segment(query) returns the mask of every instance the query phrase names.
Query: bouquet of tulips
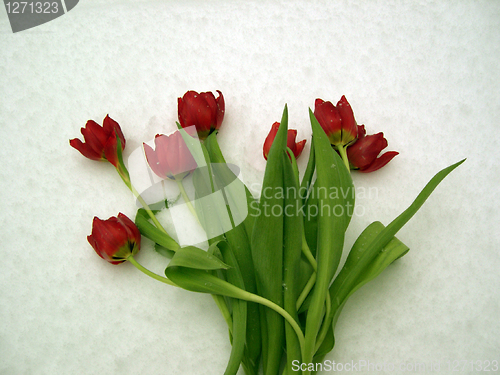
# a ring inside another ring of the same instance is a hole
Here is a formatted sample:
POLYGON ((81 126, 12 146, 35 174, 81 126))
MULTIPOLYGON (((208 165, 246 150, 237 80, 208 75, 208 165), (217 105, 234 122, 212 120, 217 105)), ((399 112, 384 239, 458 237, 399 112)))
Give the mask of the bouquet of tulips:
POLYGON ((308 166, 300 178, 296 160, 302 153, 306 140, 296 142, 297 131, 288 129, 288 116, 286 105, 280 122, 274 123, 264 143, 263 155, 267 162, 260 197, 254 197, 240 179, 238 167, 227 163, 217 141, 217 134, 224 118, 225 107, 223 94, 188 92, 178 100, 179 123, 174 133, 157 135, 152 146, 145 143, 138 158, 144 161, 147 188, 136 189, 136 182, 145 179, 129 172, 122 155, 126 141, 119 124, 107 116, 102 127, 90 119, 82 130, 85 142, 73 138, 69 143, 88 158, 110 162, 141 205, 134 221, 122 214, 105 220, 94 218, 92 233, 87 239, 99 256, 113 264, 129 261, 145 274, 169 285, 200 293, 210 293, 227 323, 232 347, 225 374, 236 374, 241 365, 247 375, 266 374, 315 374, 321 367, 323 358, 335 346, 334 333, 337 320, 349 296, 409 250, 395 235, 416 212, 440 182, 464 160, 448 167, 435 175, 407 209, 386 226, 376 221, 367 226, 352 246, 345 262, 339 270, 346 230, 353 215, 355 193, 350 171, 373 172, 385 166, 398 152, 379 153, 388 146, 383 134, 366 135, 364 126, 356 123, 352 109, 344 95, 337 104, 317 99, 314 112, 309 110, 312 136, 308 166), (164 275, 155 274, 138 263, 134 256, 140 249, 141 235, 154 241, 156 251, 168 258, 164 275), (172 229, 161 222, 164 211, 188 213, 200 231, 173 235, 172 229), (167 190, 176 192, 177 198, 169 200, 167 190), (205 249, 197 245, 205 240, 205 249))

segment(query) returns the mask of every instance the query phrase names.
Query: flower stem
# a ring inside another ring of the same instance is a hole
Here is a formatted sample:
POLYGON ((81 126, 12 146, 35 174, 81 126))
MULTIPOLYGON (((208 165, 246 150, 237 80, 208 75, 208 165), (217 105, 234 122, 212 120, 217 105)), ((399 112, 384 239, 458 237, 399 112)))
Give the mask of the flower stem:
POLYGON ((341 157, 344 162, 345 165, 348 171, 350 171, 350 168, 348 159, 347 155, 346 150, 343 145, 340 145, 336 146, 338 151, 339 151, 341 157))
POLYGON ((239 298, 252 302, 258 303, 267 307, 273 310, 279 314, 288 322, 295 332, 298 338, 301 350, 302 358, 304 358, 305 340, 304 335, 301 329, 298 324, 295 320, 288 312, 278 305, 271 301, 258 295, 242 290, 245 295, 239 298))
POLYGON ((130 189, 134 196, 141 204, 157 228, 163 232, 168 235, 167 231, 163 227, 159 222, 154 214, 148 205, 137 191, 132 184, 127 170, 123 171, 124 166, 121 168, 117 167, 116 169, 126 186, 130 189))
POLYGON ((303 254, 307 259, 313 268, 314 271, 317 272, 317 262, 313 255, 312 254, 306 240, 304 230, 302 233, 302 252, 303 254))
POLYGON ((198 218, 198 216, 188 196, 182 183, 182 180, 175 178, 175 180, 179 188, 181 194, 186 204, 193 215, 197 220, 198 218))
POLYGON ((141 195, 137 192, 135 188, 130 183, 129 187, 133 194, 138 200, 141 204, 157 228, 166 234, 168 234, 167 232, 160 223, 148 205, 144 200, 141 195))
POLYGON ((131 263, 138 269, 142 272, 151 277, 166 284, 174 286, 178 286, 177 285, 167 278, 161 276, 157 274, 156 274, 142 266, 142 265, 138 263, 132 255, 131 255, 127 257, 127 260, 131 263))
POLYGON ((302 305, 302 304, 312 289, 316 281, 317 276, 317 272, 313 272, 306 285, 301 293, 298 298, 296 303, 296 307, 297 311, 299 310, 302 305))

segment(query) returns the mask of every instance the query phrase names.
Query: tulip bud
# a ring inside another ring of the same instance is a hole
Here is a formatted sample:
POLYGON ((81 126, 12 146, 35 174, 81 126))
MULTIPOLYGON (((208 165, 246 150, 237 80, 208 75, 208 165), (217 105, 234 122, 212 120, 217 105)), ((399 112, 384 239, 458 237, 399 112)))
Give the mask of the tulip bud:
POLYGON ((367 135, 363 124, 362 126, 358 126, 358 140, 347 148, 347 156, 352 169, 357 169, 361 172, 367 173, 375 171, 381 168, 391 161, 399 152, 390 151, 383 154, 379 157, 378 156, 382 150, 388 146, 388 142, 384 137, 382 132, 372 135, 365 136, 367 135))
POLYGON ((328 137, 332 145, 337 146, 345 146, 355 141, 357 134, 357 130, 356 123, 352 109, 345 96, 342 96, 336 107, 330 102, 326 102, 321 99, 316 99, 314 114, 316 118, 328 137))
POLYGON ((198 138, 202 140, 206 139, 211 132, 219 129, 224 118, 225 104, 223 96, 221 92, 217 91, 219 95, 216 99, 212 92, 199 93, 192 91, 187 91, 182 98, 178 98, 178 116, 180 124, 184 128, 189 127, 194 125, 198 133, 198 138))
POLYGON ((183 179, 192 171, 197 167, 196 163, 180 132, 178 130, 169 136, 157 134, 155 138, 155 150, 146 144, 143 145, 148 163, 155 174, 161 178, 178 179, 183 179))
POLYGON ((89 120, 86 124, 85 128, 81 128, 81 132, 84 137, 85 143, 78 139, 77 138, 70 140, 70 145, 79 151, 83 155, 89 159, 101 161, 107 160, 118 169, 118 163, 119 165, 117 146, 117 137, 119 137, 122 151, 125 147, 125 139, 119 124, 107 115, 103 121, 103 125, 102 127, 92 120, 89 120))
MULTIPOLYGON (((303 140, 297 143, 296 142, 297 131, 294 129, 289 129, 287 135, 287 146, 293 153, 296 159, 298 158, 302 152, 306 142, 306 140, 303 140)), ((278 131, 280 124, 279 122, 275 122, 272 127, 264 143, 263 150, 263 155, 266 160, 274 140, 278 131)))
POLYGON ((94 216, 93 223, 92 234, 87 237, 88 241, 100 257, 113 264, 118 264, 126 261, 129 256, 134 255, 140 250, 141 235, 135 224, 127 217, 120 212, 117 217, 112 217, 106 220, 101 220, 94 216))

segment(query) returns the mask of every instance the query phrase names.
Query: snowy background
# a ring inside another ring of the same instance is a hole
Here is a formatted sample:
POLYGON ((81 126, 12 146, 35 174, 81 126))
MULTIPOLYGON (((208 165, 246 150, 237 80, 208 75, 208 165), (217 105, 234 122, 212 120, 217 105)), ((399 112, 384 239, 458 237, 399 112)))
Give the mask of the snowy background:
MULTIPOLYGON (((299 166, 304 170, 310 143, 309 109, 317 97, 335 102, 345 93, 359 123, 365 123, 369 135, 383 130, 391 149, 401 152, 387 167, 369 175, 353 173, 356 187, 376 187, 377 194, 356 199, 363 214, 354 218, 346 238, 346 251, 365 226, 376 219, 387 224, 408 206, 428 180, 441 168, 467 157, 467 161, 440 185, 416 216, 397 235, 412 250, 349 300, 338 322, 335 348, 326 358, 340 363, 364 361, 377 364, 441 363, 441 373, 447 373, 447 361, 462 360, 473 361, 500 360, 500 291, 499 174, 500 144, 497 131, 500 117, 500 2, 494 0, 470 1, 208 1, 137 1, 83 0, 69 13, 41 26, 13 34, 5 11, 0 8, 0 135, 1 175, 0 231, 1 239, 0 286, 0 374, 223 374, 230 349, 226 326, 211 297, 164 286, 138 272, 130 263, 114 267, 98 258, 86 240, 94 215, 104 219, 119 213, 135 216, 135 202, 110 165, 87 160, 68 145, 89 118, 100 123, 107 113, 121 125, 127 139, 126 157, 156 134, 174 131, 178 97, 188 90, 224 92, 227 112, 218 138, 227 160, 240 166, 246 182, 258 186, 263 175, 262 144, 273 122, 280 120, 284 104, 289 103, 290 127, 298 129, 299 139, 309 139, 299 166)), ((146 241, 137 259, 160 274, 167 263, 146 241)))

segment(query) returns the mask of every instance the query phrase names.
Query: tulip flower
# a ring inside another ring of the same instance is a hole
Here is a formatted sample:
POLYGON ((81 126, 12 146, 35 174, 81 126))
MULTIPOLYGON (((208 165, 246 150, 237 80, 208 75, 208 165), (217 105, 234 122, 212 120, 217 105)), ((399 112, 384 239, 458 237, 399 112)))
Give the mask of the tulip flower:
MULTIPOLYGON (((293 153, 296 159, 298 158, 302 152, 306 142, 306 140, 303 140, 297 143, 296 142, 297 130, 293 129, 289 129, 287 135, 287 146, 293 153)), ((275 122, 272 126, 270 131, 264 143, 263 150, 263 154, 266 161, 272 144, 275 138, 279 128, 280 124, 279 122, 275 122)))
POLYGON ((337 147, 346 146, 353 142, 357 137, 357 128, 356 123, 352 109, 345 96, 342 96, 336 107, 330 102, 321 100, 316 98, 314 114, 317 120, 325 132, 329 139, 331 144, 337 147))
POLYGON ((399 153, 394 151, 387 152, 378 157, 381 151, 388 146, 388 142, 384 137, 382 132, 372 135, 365 136, 367 135, 363 124, 362 126, 358 126, 358 140, 347 148, 347 155, 351 168, 359 170, 361 172, 367 173, 375 171, 381 168, 391 161, 399 153))
POLYGON ((102 127, 92 120, 87 121, 85 128, 80 129, 86 143, 77 138, 70 140, 70 145, 79 151, 83 155, 88 158, 94 160, 106 160, 108 161, 117 168, 119 163, 117 148, 117 137, 119 137, 122 151, 125 147, 125 139, 119 124, 107 115, 104 119, 102 127))
POLYGON ((196 163, 180 132, 178 131, 168 136, 157 134, 155 138, 155 150, 146 144, 143 145, 148 163, 155 174, 162 178, 177 179, 181 180, 197 167, 196 163))
POLYGON ((139 231, 135 224, 126 216, 119 212, 118 217, 112 217, 106 220, 101 220, 95 216, 93 220, 92 234, 87 237, 89 243, 100 257, 109 262, 115 265, 126 261, 128 257, 136 254, 140 249, 141 236, 139 231))
POLYGON ((219 95, 216 99, 212 92, 199 93, 192 91, 187 91, 182 98, 178 98, 178 116, 180 124, 184 128, 195 125, 200 140, 204 140, 212 132, 219 129, 224 118, 225 104, 222 93, 217 91, 219 95))

